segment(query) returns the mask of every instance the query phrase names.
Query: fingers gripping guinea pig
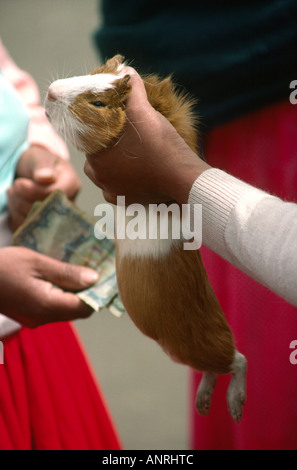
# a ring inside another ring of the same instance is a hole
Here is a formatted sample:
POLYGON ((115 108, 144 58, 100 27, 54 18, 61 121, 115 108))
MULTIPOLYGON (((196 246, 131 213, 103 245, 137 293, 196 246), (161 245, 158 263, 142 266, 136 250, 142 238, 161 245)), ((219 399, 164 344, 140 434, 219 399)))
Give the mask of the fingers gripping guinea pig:
MULTIPOLYGON (((124 305, 132 320, 143 333, 156 341, 171 358, 203 373, 197 394, 196 405, 198 412, 203 415, 209 415, 211 399, 218 375, 232 373, 227 393, 227 405, 231 415, 237 423, 241 418, 246 395, 246 358, 236 350, 232 333, 226 321, 219 303, 212 289, 203 266, 199 250, 184 250, 182 240, 169 239, 116 240, 116 269, 119 292, 124 305)), ((129 84, 129 75, 125 74, 125 65, 121 56, 116 56, 85 76, 57 80, 49 88, 46 100, 46 113, 55 129, 79 150, 88 153, 94 153, 115 144, 124 132, 126 123, 125 104, 131 88, 129 84)), ((197 143, 197 128, 192 108, 193 104, 187 96, 177 92, 170 78, 160 79, 154 75, 148 75, 144 81, 148 99, 154 108, 167 118, 194 151, 197 143)))

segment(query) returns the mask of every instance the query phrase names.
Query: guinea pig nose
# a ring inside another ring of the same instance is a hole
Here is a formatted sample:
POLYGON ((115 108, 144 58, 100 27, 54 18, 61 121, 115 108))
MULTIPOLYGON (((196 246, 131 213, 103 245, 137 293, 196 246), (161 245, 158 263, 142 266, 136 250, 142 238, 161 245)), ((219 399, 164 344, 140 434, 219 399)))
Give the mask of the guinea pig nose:
POLYGON ((56 101, 57 98, 55 94, 52 89, 49 88, 47 95, 48 100, 51 101, 56 101))

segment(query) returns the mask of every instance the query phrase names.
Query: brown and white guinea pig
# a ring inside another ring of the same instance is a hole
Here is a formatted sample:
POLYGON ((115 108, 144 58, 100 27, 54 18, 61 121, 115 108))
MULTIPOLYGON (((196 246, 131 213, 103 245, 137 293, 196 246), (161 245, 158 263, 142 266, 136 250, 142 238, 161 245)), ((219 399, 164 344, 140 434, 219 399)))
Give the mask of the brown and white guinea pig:
MULTIPOLYGON (((169 236, 167 240, 159 238, 155 239, 116 239, 116 269, 119 292, 124 305, 133 322, 146 335, 152 338, 175 360, 203 373, 197 394, 196 405, 198 412, 203 415, 208 415, 212 396, 218 374, 232 374, 227 393, 227 403, 230 414, 238 422, 241 418, 246 395, 246 358, 236 350, 232 333, 227 323, 219 303, 213 291, 202 263, 199 250, 183 250, 183 239, 177 240, 169 236)), ((117 55, 93 71, 89 75, 58 80, 50 85, 45 103, 47 116, 55 129, 78 149, 87 153, 94 153, 115 144, 124 133, 127 120, 125 112, 125 104, 131 89, 122 56, 117 55)), ((192 149, 196 150, 197 140, 197 128, 191 100, 184 94, 177 93, 171 78, 161 79, 154 75, 145 76, 144 81, 148 98, 153 107, 165 116, 181 135, 192 149)), ((144 217, 147 218, 148 206, 144 217)))

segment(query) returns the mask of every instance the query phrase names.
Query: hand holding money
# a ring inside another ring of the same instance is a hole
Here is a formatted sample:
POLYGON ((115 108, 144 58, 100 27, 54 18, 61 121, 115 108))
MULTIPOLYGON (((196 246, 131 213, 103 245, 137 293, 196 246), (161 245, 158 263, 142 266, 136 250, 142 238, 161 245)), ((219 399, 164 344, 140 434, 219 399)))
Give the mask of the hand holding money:
POLYGON ((119 316, 125 311, 118 293, 115 266, 115 246, 114 241, 107 238, 98 241, 94 234, 95 220, 83 212, 60 191, 54 191, 45 201, 35 204, 27 219, 15 233, 13 239, 14 245, 25 247, 69 264, 91 268, 99 274, 99 281, 91 287, 83 288, 77 287, 77 297, 94 310, 99 311, 106 306, 114 315, 119 316))
POLYGON ((93 311, 74 294, 70 292, 66 292, 61 289, 74 290, 80 290, 90 286, 96 281, 96 274, 93 270, 70 265, 22 247, 6 247, 0 249, 0 282, 1 288, 0 309, 2 313, 25 326, 36 327, 47 323, 88 317, 93 311))

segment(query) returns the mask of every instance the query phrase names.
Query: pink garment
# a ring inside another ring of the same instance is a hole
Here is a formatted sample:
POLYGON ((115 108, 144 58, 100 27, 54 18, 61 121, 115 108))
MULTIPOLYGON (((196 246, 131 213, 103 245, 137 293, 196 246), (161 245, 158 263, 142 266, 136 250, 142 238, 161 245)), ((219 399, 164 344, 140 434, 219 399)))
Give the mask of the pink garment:
POLYGON ((9 55, 0 40, 0 70, 9 80, 15 89, 20 95, 22 100, 27 107, 30 116, 29 137, 30 144, 40 145, 57 155, 63 158, 69 158, 68 149, 62 140, 54 131, 52 127, 49 123, 45 115, 44 109, 40 104, 40 98, 38 89, 36 83, 28 73, 18 68, 9 55))
MULTIPOLYGON (((297 449, 297 366, 290 363, 290 342, 297 339, 297 309, 275 295, 226 262, 220 257, 203 247, 201 250, 207 273, 233 331, 238 350, 246 356, 248 361, 247 388, 247 399, 241 424, 236 424, 228 414, 226 402, 226 391, 231 376, 220 376, 213 395, 211 411, 208 417, 200 417, 194 409, 195 395, 201 374, 192 373, 192 394, 190 403, 192 408, 191 448, 205 450, 222 449, 245 450, 274 450, 297 449)), ((287 200, 297 202, 297 106, 293 106, 288 100, 250 114, 211 132, 207 139, 205 154, 208 162, 257 187, 287 200)))

